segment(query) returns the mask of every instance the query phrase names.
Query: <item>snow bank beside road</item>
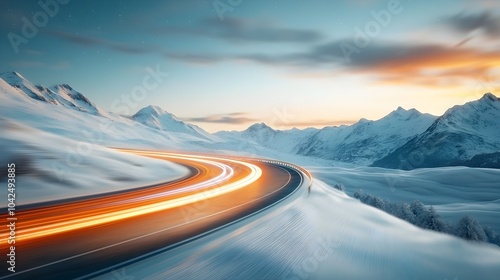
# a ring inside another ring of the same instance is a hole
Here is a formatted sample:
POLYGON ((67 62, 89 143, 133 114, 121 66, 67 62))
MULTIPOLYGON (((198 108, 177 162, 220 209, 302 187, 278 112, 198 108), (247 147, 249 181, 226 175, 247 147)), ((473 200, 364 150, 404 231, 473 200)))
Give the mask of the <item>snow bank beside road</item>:
POLYGON ((311 194, 307 194, 306 188, 301 189, 290 199, 258 216, 243 221, 211 235, 204 237, 172 250, 138 262, 96 278, 108 279, 116 273, 138 279, 496 279, 500 272, 500 249, 494 245, 471 243, 455 237, 421 229, 378 210, 361 203, 315 179, 311 194))
POLYGON ((331 167, 311 167, 307 169, 316 177, 331 185, 342 182, 351 196, 356 190, 360 189, 366 192, 394 202, 404 201, 409 203, 414 200, 418 200, 427 205, 433 205, 436 210, 444 219, 454 223, 464 216, 469 215, 477 219, 484 226, 488 225, 493 228, 496 232, 500 232, 500 169, 491 169, 460 167, 450 167, 423 169, 408 171, 368 167, 351 168, 331 167))
MULTIPOLYGON (((86 142, 79 142, 27 127, 16 122, 0 118, 0 144, 2 151, 0 158, 0 166, 5 166, 6 173, 8 163, 12 162, 16 164, 16 180, 17 204, 22 205, 52 200, 116 191, 134 187, 150 185, 177 179, 187 175, 189 169, 170 162, 127 154, 86 142)), ((0 202, 0 207, 6 207, 7 200, 0 202)), ((6 176, 2 172, 0 177, 6 176)))

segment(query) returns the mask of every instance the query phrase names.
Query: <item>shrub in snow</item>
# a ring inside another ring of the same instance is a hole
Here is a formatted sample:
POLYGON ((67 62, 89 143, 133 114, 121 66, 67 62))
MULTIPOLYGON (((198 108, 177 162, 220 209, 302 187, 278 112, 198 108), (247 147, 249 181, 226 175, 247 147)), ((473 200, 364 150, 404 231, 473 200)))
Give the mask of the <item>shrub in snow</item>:
POLYGON ((363 191, 358 189, 358 190, 355 191, 353 195, 353 197, 358 199, 361 200, 361 198, 364 194, 364 192, 363 191))
POLYGON ((422 202, 416 200, 409 204, 404 202, 394 203, 384 200, 379 197, 365 193, 361 190, 355 190, 353 197, 368 205, 378 208, 392 215, 425 229, 452 234, 463 238, 469 240, 488 242, 500 246, 500 235, 498 235, 489 227, 484 228, 474 219, 468 216, 461 219, 457 226, 453 228, 447 221, 442 220, 439 215, 432 206, 427 208, 422 202))
POLYGON ((415 224, 416 218, 415 214, 412 211, 409 204, 404 202, 399 202, 401 203, 393 204, 392 211, 389 213, 399 218, 409 222, 413 224, 415 224))
POLYGON ((425 207, 420 201, 416 200, 414 200, 410 205, 410 209, 416 217, 421 217, 427 215, 428 210, 425 207))
POLYGON ((339 190, 345 192, 345 188, 343 184, 341 183, 337 184, 336 185, 335 183, 334 188, 339 190))
POLYGON ((439 232, 450 232, 450 226, 442 220, 433 207, 434 206, 430 206, 427 212, 424 217, 420 217, 419 222, 420 220, 421 226, 422 228, 427 229, 433 230, 439 232))
POLYGON ((488 226, 485 226, 483 229, 487 238, 488 242, 495 244, 499 246, 500 246, 500 235, 497 235, 495 231, 488 226))
POLYGON ((465 216, 459 221, 456 230, 457 237, 458 236, 468 240, 484 242, 488 240, 487 236, 484 230, 481 226, 478 221, 469 216, 465 216))

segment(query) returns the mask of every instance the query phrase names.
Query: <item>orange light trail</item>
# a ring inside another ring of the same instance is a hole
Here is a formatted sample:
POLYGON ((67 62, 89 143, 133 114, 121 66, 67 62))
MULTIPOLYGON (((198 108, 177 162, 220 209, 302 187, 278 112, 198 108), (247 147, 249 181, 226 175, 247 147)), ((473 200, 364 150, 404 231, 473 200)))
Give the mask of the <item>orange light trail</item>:
MULTIPOLYGON (((112 222, 164 210, 182 206, 205 199, 214 197, 240 189, 258 180, 262 175, 262 170, 256 165, 246 162, 233 159, 218 159, 214 161, 212 157, 196 156, 145 151, 128 151, 139 155, 164 158, 174 161, 186 161, 196 163, 220 172, 217 176, 205 178, 201 181, 193 182, 180 188, 171 189, 143 196, 134 196, 126 200, 126 204, 122 201, 118 201, 97 207, 93 205, 86 211, 64 211, 73 209, 71 204, 56 207, 58 211, 53 211, 49 206, 47 210, 48 215, 44 215, 44 210, 36 214, 34 219, 24 220, 17 230, 17 242, 79 229, 112 222), (239 166, 248 170, 247 174, 241 178, 235 177, 233 168, 227 164, 239 166), (213 186, 210 192, 198 192, 213 186), (61 213, 55 217, 55 212, 61 213)), ((6 244, 7 238, 1 238, 0 244, 6 244)), ((121 196, 116 196, 116 199, 121 199, 121 196)), ((82 205, 76 206, 81 209, 82 205)))

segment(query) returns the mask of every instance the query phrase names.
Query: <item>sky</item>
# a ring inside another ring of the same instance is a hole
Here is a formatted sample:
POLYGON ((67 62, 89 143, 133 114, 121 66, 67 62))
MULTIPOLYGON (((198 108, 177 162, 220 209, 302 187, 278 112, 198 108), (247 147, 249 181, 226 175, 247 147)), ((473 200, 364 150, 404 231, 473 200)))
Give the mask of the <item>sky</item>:
POLYGON ((0 72, 17 71, 34 83, 43 85, 68 84, 102 108, 120 114, 130 115, 150 104, 159 106, 183 120, 193 123, 211 132, 222 130, 242 130, 256 122, 264 122, 276 129, 319 127, 356 123, 360 118, 379 119, 398 107, 439 115, 452 106, 480 98, 486 91, 500 96, 500 0, 446 0, 436 1, 414 0, 310 0, 291 0, 139 1, 13 0, 0 2, 0 72))

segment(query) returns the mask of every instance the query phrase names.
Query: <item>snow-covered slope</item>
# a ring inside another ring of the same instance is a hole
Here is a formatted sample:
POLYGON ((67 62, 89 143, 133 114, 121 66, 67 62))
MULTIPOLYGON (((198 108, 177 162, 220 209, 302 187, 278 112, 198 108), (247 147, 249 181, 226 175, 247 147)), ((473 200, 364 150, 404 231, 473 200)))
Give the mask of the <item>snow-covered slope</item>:
POLYGON ((195 137, 199 137, 207 139, 213 139, 214 137, 199 127, 195 125, 189 124, 177 118, 177 117, 170 113, 157 106, 151 105, 141 109, 135 114, 132 117, 133 120, 140 123, 152 128, 164 131, 173 132, 184 133, 195 137))
POLYGON ((448 235, 420 229, 408 223, 353 199, 315 179, 310 195, 303 187, 292 198, 263 213, 173 249, 133 263, 101 276, 95 279, 110 279, 117 275, 133 279, 370 279, 497 279, 500 272, 500 248, 490 244, 477 244, 448 235))
MULTIPOLYGON (((189 170, 182 166, 165 161, 122 153, 117 151, 87 142, 76 141, 61 136, 31 128, 20 123, 0 117, 0 144, 1 150, 0 165, 5 167, 9 163, 16 163, 16 182, 18 186, 16 192, 21 199, 16 202, 20 205, 109 192, 141 186, 156 184, 178 179, 188 174, 189 170)), ((6 207, 7 200, 0 201, 0 207, 6 207)), ((7 175, 2 171, 0 177, 7 175)))
MULTIPOLYGON (((382 159, 374 162, 374 166, 393 168, 410 169, 425 167, 447 166, 454 165, 464 165, 468 166, 481 165, 481 163, 473 163, 478 160, 474 156, 483 157, 482 161, 494 165, 500 163, 500 99, 488 92, 481 99, 452 107, 440 117, 425 131, 382 159)), ((480 167, 488 167, 487 164, 480 167)))
POLYGON ((400 107, 381 119, 374 121, 363 119, 356 123, 350 126, 330 127, 326 127, 320 130, 309 139, 301 144, 298 150, 298 154, 366 165, 388 154, 413 137, 426 130, 437 117, 427 114, 423 114, 415 109, 406 110, 400 107))
POLYGON ((339 183, 344 185, 347 193, 352 196, 358 189, 395 203, 402 201, 408 203, 418 200, 427 205, 432 205, 445 220, 454 224, 462 217, 469 215, 479 220, 483 226, 489 226, 500 233, 500 190, 499 186, 500 176, 500 169, 457 167, 424 168, 409 171, 370 167, 345 168, 337 167, 316 167, 312 166, 307 169, 317 178, 332 186, 339 183))

